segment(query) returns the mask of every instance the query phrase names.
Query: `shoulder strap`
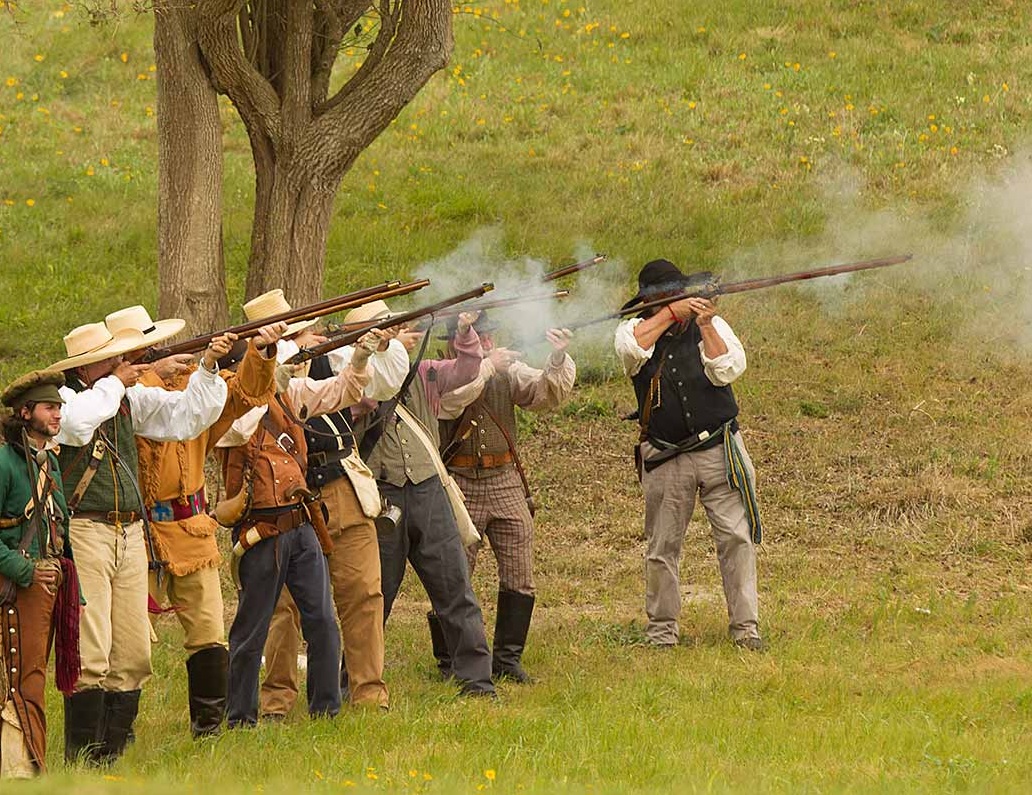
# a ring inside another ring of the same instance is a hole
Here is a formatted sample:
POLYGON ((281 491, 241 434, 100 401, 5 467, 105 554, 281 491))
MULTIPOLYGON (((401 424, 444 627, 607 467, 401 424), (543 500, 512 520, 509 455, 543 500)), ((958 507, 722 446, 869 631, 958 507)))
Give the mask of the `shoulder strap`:
POLYGON ((465 409, 451 438, 443 448, 441 454, 442 461, 447 465, 455 456, 472 431, 474 420, 475 408, 477 401, 473 402, 465 409))
POLYGON ((93 437, 93 446, 90 459, 79 481, 67 501, 67 505, 70 512, 74 513, 81 501, 92 480, 98 471, 101 462, 105 455, 106 446, 98 428, 93 437))
POLYGON ((426 350, 430 335, 430 327, 425 332, 419 351, 408 372, 397 394, 392 398, 386 401, 382 401, 373 413, 373 417, 364 434, 358 449, 359 455, 363 460, 367 460, 381 437, 398 406, 403 400, 417 372, 426 350))

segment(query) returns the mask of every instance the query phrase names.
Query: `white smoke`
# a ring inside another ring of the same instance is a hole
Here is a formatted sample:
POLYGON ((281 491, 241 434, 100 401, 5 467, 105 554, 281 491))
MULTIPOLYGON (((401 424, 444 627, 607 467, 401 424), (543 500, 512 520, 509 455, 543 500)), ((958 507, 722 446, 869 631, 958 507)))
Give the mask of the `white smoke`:
MULTIPOLYGON (((547 296, 559 290, 569 290, 569 296, 559 299, 548 298, 489 310, 488 315, 499 328, 494 333, 495 343, 523 352, 530 364, 540 364, 550 351, 544 334, 551 328, 561 328, 578 321, 602 316, 617 309, 627 298, 628 271, 622 261, 612 258, 560 279, 541 283, 544 275, 561 267, 590 259, 598 253, 587 241, 576 242, 568 259, 554 264, 530 257, 512 259, 504 255, 504 229, 498 225, 479 229, 444 257, 424 263, 415 271, 415 278, 430 279, 431 285, 413 296, 413 306, 424 306, 469 291, 484 282, 494 283, 494 288, 484 300, 507 299, 533 295, 547 296)), ((585 351, 601 345, 611 349, 614 321, 590 325, 576 332, 570 352, 585 351)))

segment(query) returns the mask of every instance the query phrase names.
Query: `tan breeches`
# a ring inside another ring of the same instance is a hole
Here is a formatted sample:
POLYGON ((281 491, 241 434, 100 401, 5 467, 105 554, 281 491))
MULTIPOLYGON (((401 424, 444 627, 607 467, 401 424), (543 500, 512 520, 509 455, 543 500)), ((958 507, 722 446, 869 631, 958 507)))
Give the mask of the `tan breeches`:
POLYGON ((202 649, 218 645, 226 646, 224 615, 224 605, 218 568, 206 567, 189 574, 180 576, 165 573, 162 590, 158 588, 156 572, 151 572, 149 580, 150 594, 159 605, 171 607, 185 632, 184 647, 189 656, 202 649))
POLYGON ((148 567, 141 521, 121 527, 74 517, 70 522, 70 538, 75 557, 82 594, 87 603, 80 621, 80 654, 82 671, 75 690, 98 687, 111 691, 131 691, 141 688, 151 674, 150 644, 151 632, 147 611, 148 567))

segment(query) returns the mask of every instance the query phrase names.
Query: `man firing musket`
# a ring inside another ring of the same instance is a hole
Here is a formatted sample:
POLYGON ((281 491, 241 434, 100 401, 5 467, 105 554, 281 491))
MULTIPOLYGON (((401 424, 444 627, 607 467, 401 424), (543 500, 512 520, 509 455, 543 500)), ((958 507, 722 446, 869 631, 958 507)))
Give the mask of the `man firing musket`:
POLYGON ((636 461, 645 499, 647 641, 654 646, 675 646, 679 640, 680 591, 678 573, 683 540, 698 494, 710 520, 726 599, 731 639, 740 648, 759 652, 764 646, 759 630, 755 547, 763 533, 755 494, 755 472, 738 427, 738 408, 731 385, 746 369, 745 349, 728 324, 718 316, 712 298, 719 294, 750 291, 789 282, 903 263, 911 258, 906 255, 720 286, 709 273, 686 275, 667 259, 651 260, 638 275, 639 292, 617 312, 572 327, 633 315, 619 324, 615 333, 615 347, 626 374, 631 378, 637 399, 640 430, 636 461))

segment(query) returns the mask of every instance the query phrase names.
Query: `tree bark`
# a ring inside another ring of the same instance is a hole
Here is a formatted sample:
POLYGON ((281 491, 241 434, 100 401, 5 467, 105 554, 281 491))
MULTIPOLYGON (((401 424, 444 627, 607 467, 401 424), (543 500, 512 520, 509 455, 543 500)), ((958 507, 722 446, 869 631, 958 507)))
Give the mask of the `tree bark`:
POLYGON ((154 43, 157 80, 159 314, 162 318, 179 317, 187 321, 186 331, 195 335, 227 327, 228 313, 221 223, 223 167, 222 131, 217 94, 210 81, 197 41, 195 18, 189 7, 175 0, 155 0, 154 43))

